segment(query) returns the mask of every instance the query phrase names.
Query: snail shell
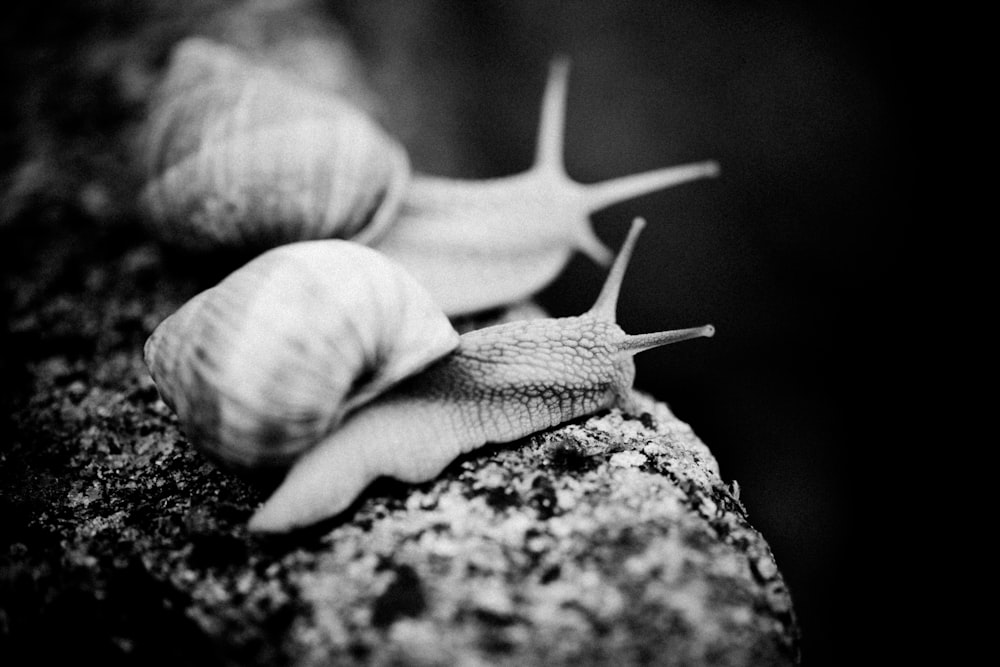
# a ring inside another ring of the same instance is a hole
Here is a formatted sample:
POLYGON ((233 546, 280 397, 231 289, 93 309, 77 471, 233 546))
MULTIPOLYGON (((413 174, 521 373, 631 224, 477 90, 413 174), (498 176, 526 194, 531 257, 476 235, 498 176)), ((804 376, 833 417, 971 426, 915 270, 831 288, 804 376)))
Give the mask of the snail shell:
POLYGON ((220 7, 209 19, 198 34, 232 46, 244 53, 250 53, 276 69, 289 71, 304 83, 340 95, 362 109, 374 110, 381 105, 369 87, 364 66, 346 29, 333 18, 325 0, 252 0, 220 7))
POLYGON ((459 337, 426 291, 404 271, 372 249, 342 240, 292 243, 266 252, 195 297, 159 325, 145 344, 145 361, 164 401, 174 409, 187 436, 215 459, 242 468, 283 466, 338 425, 344 416, 406 377, 415 374, 457 346, 459 337))
POLYGON ((344 238, 367 244, 377 239, 394 217, 411 174, 405 149, 364 112, 327 90, 311 87, 288 72, 256 62, 236 49, 195 36, 177 44, 164 80, 152 100, 142 148, 148 179, 139 198, 158 234, 176 245, 198 248, 262 249, 296 241, 326 238, 344 238))

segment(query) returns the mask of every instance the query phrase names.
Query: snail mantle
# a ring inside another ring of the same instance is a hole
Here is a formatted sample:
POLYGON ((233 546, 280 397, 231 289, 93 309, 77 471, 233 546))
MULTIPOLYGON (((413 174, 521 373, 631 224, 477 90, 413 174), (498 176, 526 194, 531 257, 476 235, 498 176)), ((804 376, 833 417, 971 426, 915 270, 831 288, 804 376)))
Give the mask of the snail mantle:
POLYGON ((435 479, 419 485, 376 484, 360 498, 350 516, 292 540, 251 536, 245 523, 265 493, 207 461, 183 436, 171 411, 160 400, 142 361, 142 344, 152 327, 195 290, 170 272, 153 244, 121 244, 99 265, 87 261, 107 239, 66 239, 9 283, 14 289, 11 338, 16 358, 27 360, 12 399, 11 428, 0 459, 1 571, 0 609, 6 622, 3 646, 44 658, 54 653, 177 664, 685 664, 797 664, 798 629, 789 593, 764 538, 753 529, 734 489, 725 483, 707 446, 662 403, 639 394, 635 418, 613 409, 507 446, 486 447, 457 460, 435 479))

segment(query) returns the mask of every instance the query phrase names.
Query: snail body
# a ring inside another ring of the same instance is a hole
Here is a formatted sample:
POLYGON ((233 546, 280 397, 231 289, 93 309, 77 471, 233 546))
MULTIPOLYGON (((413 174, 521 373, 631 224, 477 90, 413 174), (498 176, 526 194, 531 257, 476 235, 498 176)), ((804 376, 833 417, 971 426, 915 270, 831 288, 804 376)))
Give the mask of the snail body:
POLYGON ((258 251, 284 242, 335 237, 371 245, 402 266, 429 290, 447 315, 456 316, 502 306, 535 295, 558 275, 576 250, 606 265, 613 255, 592 230, 588 216, 612 204, 684 182, 718 174, 718 165, 710 161, 662 169, 594 184, 578 184, 567 175, 562 162, 568 60, 553 61, 543 99, 534 165, 523 173, 487 180, 457 180, 412 173, 405 150, 366 114, 329 90, 314 88, 286 72, 269 69, 234 48, 191 37, 177 47, 147 123, 145 154, 149 179, 141 197, 154 228, 164 239, 184 246, 258 251))
POLYGON ((592 184, 580 184, 568 176, 563 161, 564 126, 569 63, 565 57, 552 61, 542 103, 534 163, 523 173, 483 180, 460 180, 413 174, 395 221, 372 245, 404 267, 434 295, 445 312, 454 315, 500 306, 535 295, 558 276, 574 253, 580 251, 602 266, 610 263, 613 254, 593 231, 589 215, 614 204, 689 181, 717 175, 720 167, 713 161, 669 167, 592 184))
POLYGON ((615 324, 615 306, 624 271, 642 224, 636 221, 595 304, 587 313, 576 317, 539 319, 498 325, 462 334, 457 347, 419 373, 410 376, 346 418, 342 425, 296 459, 281 485, 252 517, 248 528, 261 532, 285 532, 341 513, 378 477, 386 476, 413 483, 431 480, 458 456, 491 442, 508 442, 622 402, 627 407, 635 371, 633 355, 640 351, 681 340, 714 335, 712 326, 631 336, 615 324))

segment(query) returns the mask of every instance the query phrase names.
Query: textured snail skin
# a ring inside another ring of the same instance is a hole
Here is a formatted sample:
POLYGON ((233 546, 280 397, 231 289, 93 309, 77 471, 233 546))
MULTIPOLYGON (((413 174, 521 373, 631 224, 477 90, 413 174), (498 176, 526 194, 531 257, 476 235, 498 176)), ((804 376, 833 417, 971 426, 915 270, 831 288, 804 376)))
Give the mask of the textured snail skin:
POLYGON ((458 348, 422 372, 412 376, 350 416, 339 429, 298 458, 281 485, 249 521, 249 529, 260 532, 286 532, 341 513, 378 477, 386 476, 413 483, 431 480, 458 456, 491 442, 507 442, 620 403, 627 408, 635 370, 632 356, 639 351, 682 340, 714 335, 712 326, 630 336, 614 322, 615 305, 625 267, 643 222, 636 220, 595 305, 582 316, 532 320, 493 326, 462 335, 458 348))

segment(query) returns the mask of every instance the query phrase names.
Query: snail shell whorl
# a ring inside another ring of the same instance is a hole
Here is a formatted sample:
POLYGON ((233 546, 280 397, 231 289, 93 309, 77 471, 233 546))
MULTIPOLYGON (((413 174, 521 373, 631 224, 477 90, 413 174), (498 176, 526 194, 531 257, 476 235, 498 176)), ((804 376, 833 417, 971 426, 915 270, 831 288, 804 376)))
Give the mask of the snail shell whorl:
POLYGON ((335 428, 347 413, 456 348, 459 337, 424 289, 399 268, 375 251, 343 240, 299 242, 268 251, 190 301, 157 328, 146 343, 144 358, 163 398, 178 414, 181 425, 192 441, 215 458, 244 467, 283 465, 335 428))
POLYGON ((203 38, 188 38, 176 46, 165 78, 152 103, 143 145, 148 181, 140 197, 156 230, 169 241, 188 247, 265 248, 296 241, 325 238, 348 238, 365 244, 377 238, 392 220, 409 179, 410 169, 406 151, 367 115, 330 91, 308 86, 291 73, 261 65, 235 49, 203 38))
POLYGON ((382 105, 370 88, 366 76, 366 68, 348 32, 333 16, 326 0, 250 0, 221 6, 198 30, 198 34, 235 47, 245 53, 250 53, 278 69, 293 72, 301 81, 343 96, 362 109, 375 110, 382 105))

